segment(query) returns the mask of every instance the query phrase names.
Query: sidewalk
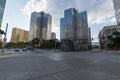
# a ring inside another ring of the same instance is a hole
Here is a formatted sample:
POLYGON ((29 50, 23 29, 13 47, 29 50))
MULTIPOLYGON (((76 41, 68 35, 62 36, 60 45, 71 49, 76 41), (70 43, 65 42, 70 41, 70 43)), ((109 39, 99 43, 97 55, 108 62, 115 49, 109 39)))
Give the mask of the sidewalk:
POLYGON ((2 49, 0 49, 0 58, 8 57, 12 55, 13 51, 10 49, 4 49, 4 53, 2 53, 2 49))
POLYGON ((10 49, 6 49, 5 48, 4 53, 2 53, 2 49, 0 49, 0 54, 12 54, 12 51, 10 49))
POLYGON ((12 53, 6 53, 8 52, 4 53, 0 53, 0 58, 3 58, 8 57, 12 55, 12 53))

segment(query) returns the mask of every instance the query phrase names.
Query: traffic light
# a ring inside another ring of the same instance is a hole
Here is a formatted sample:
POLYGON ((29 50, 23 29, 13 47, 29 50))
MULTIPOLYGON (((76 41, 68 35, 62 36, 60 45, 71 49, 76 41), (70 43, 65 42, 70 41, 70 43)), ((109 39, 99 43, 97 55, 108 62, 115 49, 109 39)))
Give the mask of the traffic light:
POLYGON ((0 29, 0 34, 4 34, 4 31, 0 29))

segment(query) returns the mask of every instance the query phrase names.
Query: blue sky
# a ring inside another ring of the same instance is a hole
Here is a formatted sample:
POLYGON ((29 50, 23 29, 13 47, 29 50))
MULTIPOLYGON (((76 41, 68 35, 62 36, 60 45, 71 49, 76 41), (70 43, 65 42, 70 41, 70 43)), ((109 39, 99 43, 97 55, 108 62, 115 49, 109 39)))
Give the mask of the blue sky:
MULTIPOLYGON (((6 6, 4 14, 2 26, 1 28, 5 30, 6 23, 10 24, 9 25, 7 36, 9 42, 11 38, 12 28, 14 27, 23 28, 21 29, 29 30, 30 18, 30 16, 31 12, 36 11, 38 12, 43 10, 44 11, 52 15, 53 22, 52 23, 52 31, 57 33, 57 38, 61 37, 60 36, 60 23, 59 19, 64 16, 64 10, 70 8, 75 8, 80 12, 87 10, 88 14, 88 18, 89 26, 91 29, 92 37, 97 38, 98 36, 99 31, 105 26, 106 26, 106 17, 107 19, 107 25, 112 25, 116 24, 115 16, 113 7, 113 3, 112 0, 51 0, 53 1, 49 0, 7 0, 6 6)), ((95 41, 97 41, 96 39, 95 41)))

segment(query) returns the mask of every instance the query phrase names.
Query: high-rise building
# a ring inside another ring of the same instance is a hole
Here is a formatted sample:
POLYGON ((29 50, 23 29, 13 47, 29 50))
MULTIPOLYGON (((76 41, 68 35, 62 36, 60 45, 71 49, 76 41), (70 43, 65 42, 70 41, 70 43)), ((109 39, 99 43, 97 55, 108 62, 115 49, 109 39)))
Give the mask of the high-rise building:
POLYGON ((21 29, 17 28, 13 28, 12 32, 11 41, 12 42, 18 42, 22 41, 23 42, 27 42, 29 39, 29 31, 28 31, 21 29))
POLYGON ((30 28, 29 40, 31 40, 35 38, 44 39, 42 40, 47 40, 51 39, 51 35, 52 21, 52 16, 49 14, 47 14, 42 11, 43 12, 36 13, 38 12, 33 12, 31 15, 30 28))
POLYGON ((7 0, 0 0, 0 29, 1 27, 2 21, 4 12, 6 1, 7 0))
POLYGON ((116 15, 117 24, 120 25, 120 0, 113 0, 115 13, 116 15))
POLYGON ((56 34, 57 33, 53 32, 51 34, 51 39, 56 39, 56 34))
POLYGON ((89 26, 88 33, 88 48, 91 49, 92 47, 91 35, 91 30, 89 26))
MULTIPOLYGON (((73 46, 76 46, 75 43, 76 44, 78 45, 77 46, 82 45, 83 46, 84 44, 84 48, 85 46, 87 50, 88 48, 88 46, 91 45, 91 42, 89 41, 91 37, 90 36, 90 29, 88 27, 87 15, 87 11, 82 12, 78 13, 78 12, 75 8, 71 8, 64 11, 64 18, 61 18, 60 21, 60 38, 63 45, 62 46, 62 47, 67 46, 70 50, 75 48, 75 47, 73 48, 73 46), (72 46, 72 43, 68 43, 70 44, 66 43, 70 41, 74 43, 73 44, 72 46), (71 44, 71 48, 70 46, 71 44)), ((81 46, 79 47, 83 48, 81 46)))

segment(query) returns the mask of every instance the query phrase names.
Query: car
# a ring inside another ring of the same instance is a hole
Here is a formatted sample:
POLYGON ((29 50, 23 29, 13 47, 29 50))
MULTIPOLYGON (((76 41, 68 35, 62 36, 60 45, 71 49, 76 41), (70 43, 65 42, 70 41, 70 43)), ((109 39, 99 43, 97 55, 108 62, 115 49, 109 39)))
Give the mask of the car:
POLYGON ((27 48, 23 48, 22 51, 27 51, 27 48))
POLYGON ((15 49, 14 51, 19 52, 20 50, 19 49, 15 49))

